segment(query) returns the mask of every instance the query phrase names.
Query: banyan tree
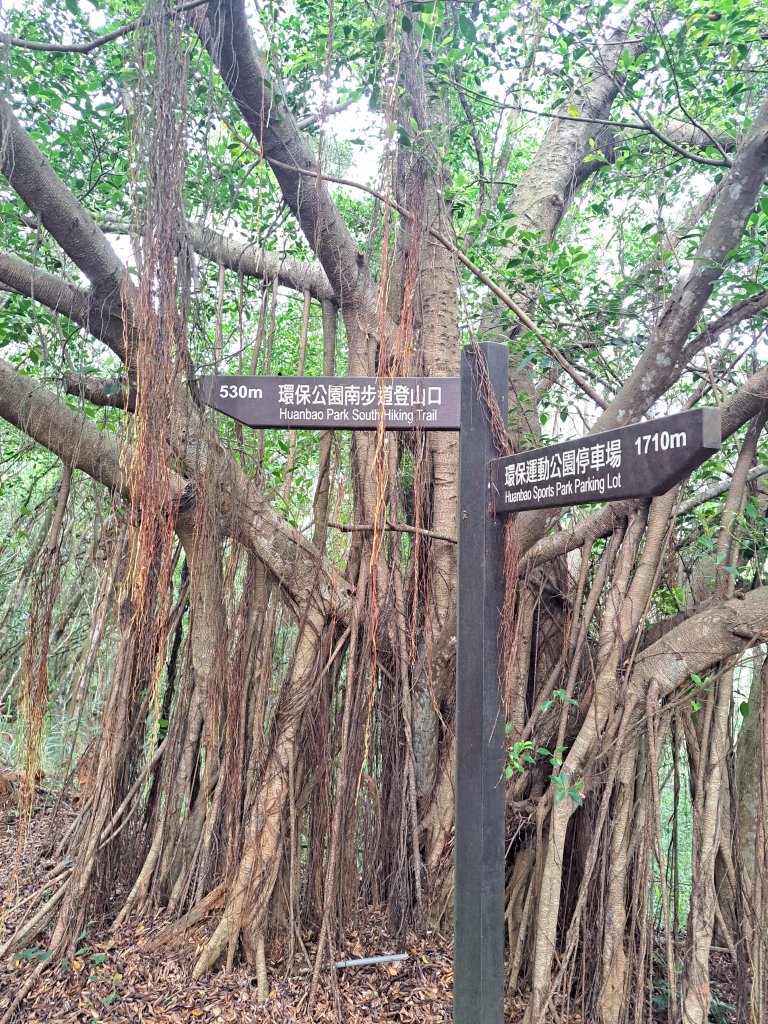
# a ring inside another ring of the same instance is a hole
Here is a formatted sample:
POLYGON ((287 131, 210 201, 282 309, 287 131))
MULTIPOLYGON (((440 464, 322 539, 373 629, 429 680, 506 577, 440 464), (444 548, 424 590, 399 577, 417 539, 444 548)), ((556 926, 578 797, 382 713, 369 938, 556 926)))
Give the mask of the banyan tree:
POLYGON ((758 1022, 766 1012, 766 817, 768 711, 765 463, 768 373, 765 363, 768 116, 764 11, 745 3, 412 2, 251 4, 245 0, 78 4, 19 4, 5 13, 0 120, 0 709, 4 754, 20 763, 19 841, 43 770, 47 801, 77 808, 53 827, 37 894, 17 906, 9 889, 2 954, 40 946, 53 970, 94 917, 114 925, 161 909, 169 941, 194 926, 206 937, 192 970, 196 979, 240 961, 253 965, 265 997, 270 944, 295 952, 311 936, 310 1003, 341 936, 372 907, 384 907, 391 932, 451 927, 455 765, 457 433, 249 430, 201 402, 201 375, 456 376, 461 346, 496 340, 509 346, 509 419, 498 428, 499 451, 516 452, 687 408, 720 407, 722 451, 663 496, 511 515, 506 528, 503 692, 509 753, 506 787, 507 985, 526 994, 531 1024, 572 1007, 604 1024, 644 1020, 661 993, 670 1020, 701 1024, 710 1014, 709 949, 728 950, 739 979, 739 1020, 758 1022))

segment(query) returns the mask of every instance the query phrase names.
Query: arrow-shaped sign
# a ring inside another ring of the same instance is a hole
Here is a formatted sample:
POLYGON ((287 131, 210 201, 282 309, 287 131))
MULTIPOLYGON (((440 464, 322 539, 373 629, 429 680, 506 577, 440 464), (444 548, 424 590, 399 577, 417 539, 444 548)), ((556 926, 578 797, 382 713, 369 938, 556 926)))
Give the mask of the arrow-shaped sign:
POLYGON ((720 410, 715 408, 701 408, 695 410, 607 431, 583 438, 491 461, 491 481, 496 512, 505 512, 573 505, 663 494, 706 460, 721 444, 720 410))
POLYGON ((460 381, 458 377, 295 377, 273 376, 206 376, 198 380, 202 401, 248 426, 262 428, 376 430, 382 416, 387 430, 409 430, 417 428, 432 430, 458 430, 460 423, 460 381))

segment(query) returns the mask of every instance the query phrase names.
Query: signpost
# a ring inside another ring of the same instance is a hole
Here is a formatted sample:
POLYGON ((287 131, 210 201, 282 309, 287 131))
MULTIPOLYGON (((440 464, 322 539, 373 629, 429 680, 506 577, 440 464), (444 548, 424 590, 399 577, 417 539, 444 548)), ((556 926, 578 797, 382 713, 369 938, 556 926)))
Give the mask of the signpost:
POLYGON ((458 377, 402 377, 398 378, 352 377, 209 376, 199 379, 202 400, 247 426, 263 428, 376 430, 383 412, 386 430, 411 430, 417 428, 436 430, 458 430, 460 423, 460 382, 458 377))
POLYGON ((509 353, 506 344, 485 343, 462 349, 462 419, 460 441, 458 559, 457 662, 457 742, 454 903, 454 1024, 500 1024, 503 1020, 504 974, 505 798, 505 719, 500 683, 502 673, 500 631, 503 600, 504 522, 494 514, 491 489, 490 461, 496 454, 489 415, 479 384, 483 375, 490 384, 506 425, 509 353))
POLYGON ((484 343, 462 349, 461 377, 411 378, 265 377, 231 376, 204 377, 198 382, 203 401, 244 424, 255 428, 376 430, 382 417, 387 430, 461 430, 459 481, 457 669, 457 749, 454 954, 454 1024, 503 1024, 504 954, 504 728, 500 628, 503 593, 503 519, 496 514, 663 494, 720 447, 720 414, 718 409, 700 409, 625 427, 509 457, 497 458, 485 396, 491 389, 505 423, 507 407, 508 350, 505 344, 484 343))
POLYGON ((497 512, 509 512, 663 494, 683 479, 721 446, 720 410, 715 408, 700 408, 643 423, 639 423, 517 455, 494 460, 492 467, 495 508, 497 512))

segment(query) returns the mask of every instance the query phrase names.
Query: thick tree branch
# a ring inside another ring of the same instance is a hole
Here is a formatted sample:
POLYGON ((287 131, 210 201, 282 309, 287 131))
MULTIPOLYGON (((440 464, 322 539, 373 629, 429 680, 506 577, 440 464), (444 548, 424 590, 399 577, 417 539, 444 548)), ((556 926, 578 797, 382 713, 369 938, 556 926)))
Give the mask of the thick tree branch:
MULTIPOLYGON (((519 181, 508 214, 519 229, 539 233, 545 243, 550 241, 584 181, 598 166, 598 138, 601 132, 611 132, 601 122, 608 122, 612 105, 620 89, 621 79, 615 75, 624 49, 635 55, 643 51, 650 26, 643 24, 633 40, 625 28, 609 28, 583 84, 562 105, 562 116, 553 118, 533 159, 519 181), (574 121, 569 113, 574 105, 579 116, 574 121)), ((484 338, 505 340, 510 330, 490 301, 484 305, 481 321, 481 332, 484 338)), ((523 284, 512 297, 518 307, 529 307, 535 299, 535 288, 523 284)), ((518 254, 518 244, 514 238, 499 251, 499 262, 503 265, 518 254)), ((529 382, 517 379, 518 369, 511 364, 512 387, 521 391, 531 391, 529 382)), ((556 343, 553 347, 558 353, 557 363, 567 358, 556 343)), ((595 404, 604 409, 608 404, 601 398, 595 404)))
MULTIPOLYGON (((517 186, 510 213, 521 228, 543 233, 544 239, 548 242, 573 201, 580 183, 578 173, 587 158, 596 156, 598 130, 606 125, 616 126, 609 118, 610 110, 619 92, 622 80, 616 73, 623 49, 636 56, 645 48, 645 35, 651 26, 643 26, 636 39, 630 41, 627 29, 612 29, 596 55, 590 74, 577 93, 567 99, 547 130, 541 145, 517 186), (578 116, 574 119, 569 113, 573 104, 578 108, 578 116)), ((516 252, 511 244, 500 256, 504 261, 516 252)))
MULTIPOLYGON (((342 619, 349 613, 349 586, 327 560, 321 559, 311 543, 274 511, 262 493, 240 470, 212 427, 201 419, 200 413, 181 383, 177 387, 172 434, 182 469, 192 479, 196 479, 211 457, 215 460, 214 474, 218 480, 217 503, 225 531, 253 551, 284 586, 295 607, 301 607, 310 587, 316 587, 330 608, 342 619)), ((8 406, 0 402, 0 416, 24 430, 45 447, 66 459, 57 445, 66 443, 68 451, 73 452, 71 412, 50 392, 17 373, 10 364, 4 363, 4 379, 8 406), (35 413, 30 429, 19 419, 18 404, 25 393, 28 389, 27 404, 35 413), (48 411, 52 414, 50 430, 43 429, 48 411), (57 419, 60 414, 69 426, 64 430, 57 419)), ((116 341, 122 329, 115 318, 95 318, 89 306, 87 294, 55 276, 38 270, 16 257, 0 256, 0 280, 9 282, 17 290, 68 316, 97 336, 116 341)), ((103 401, 107 396, 93 383, 79 382, 77 393, 99 404, 123 404, 103 401)), ((114 473, 104 478, 94 460, 86 464, 72 463, 108 486, 114 486, 114 473)), ((94 429, 89 420, 79 417, 76 421, 94 429)), ((108 432, 96 432, 106 445, 108 432)))
POLYGON ((686 363, 685 344, 696 324, 731 251, 737 246, 764 183, 768 161, 768 99, 758 111, 743 145, 737 151, 726 182, 721 191, 708 228, 694 257, 691 268, 681 274, 663 310, 654 337, 643 353, 629 379, 593 428, 597 431, 635 421, 678 379, 686 363))
MULTIPOLYGON (((310 602, 346 623, 350 614, 351 588, 327 559, 323 558, 306 538, 273 510, 260 490, 243 474, 212 428, 190 419, 188 407, 180 413, 187 416, 187 447, 182 453, 183 464, 191 479, 172 472, 169 502, 178 502, 182 516, 191 511, 196 489, 196 477, 208 471, 215 480, 217 521, 224 534, 238 541, 257 556, 282 587, 286 601, 299 611, 310 602)), ((130 477, 123 468, 130 463, 130 454, 108 430, 99 431, 90 419, 68 408, 55 394, 32 378, 21 375, 12 365, 0 358, 0 416, 58 456, 65 465, 80 469, 110 490, 132 500, 130 477)))
POLYGON ((134 412, 136 396, 135 389, 126 392, 124 385, 118 380, 107 378, 98 378, 75 372, 66 372, 63 379, 64 389, 67 394, 81 398, 96 406, 123 409, 129 412, 134 412))
POLYGON ((38 300, 53 312, 60 313, 83 326, 88 320, 88 296, 86 292, 56 275, 34 266, 14 255, 0 252, 0 282, 15 293, 38 300))
MULTIPOLYGON (((130 480, 121 463, 121 447, 117 439, 107 430, 99 431, 93 422, 86 417, 69 409, 58 397, 33 378, 23 376, 9 363, 0 358, 0 416, 27 434, 48 450, 56 454, 65 465, 81 470, 103 485, 112 493, 119 493, 131 500, 130 480)), ((188 482, 176 474, 172 474, 169 501, 181 502, 188 482)))
MULTIPOLYGON (((302 292, 309 291, 313 298, 320 302, 326 299, 335 300, 335 295, 321 266, 293 257, 258 247, 255 243, 237 241, 215 230, 198 223, 187 224, 186 234, 189 244, 198 255, 242 275, 268 281, 278 280, 281 285, 302 292)), ((119 222, 109 222, 101 225, 103 232, 130 235, 134 230, 129 225, 119 222)))
POLYGON ((661 695, 668 696, 676 689, 690 684, 692 675, 704 676, 717 662, 738 656, 745 650, 768 639, 768 587, 763 586, 742 596, 708 608, 672 629, 638 656, 634 669, 642 693, 653 681, 658 682, 661 695))
MULTIPOLYGON (((733 164, 719 195, 710 223, 689 269, 682 273, 662 312, 655 336, 643 353, 629 379, 592 428, 596 432, 638 421, 652 405, 680 376, 688 360, 685 345, 701 314, 722 271, 728 253, 737 246, 764 182, 768 163, 768 103, 767 99, 759 110, 743 144, 736 153, 733 164)), ((730 399, 723 408, 723 436, 727 436, 751 418, 765 399, 766 380, 760 372, 730 399)), ((519 527, 523 549, 540 550, 549 543, 553 549, 560 545, 560 535, 539 540, 549 517, 538 513, 521 514, 519 527)), ((576 532, 584 531, 584 539, 592 538, 597 520, 605 524, 594 536, 610 532, 623 507, 633 508, 635 503, 617 503, 610 512, 604 511, 579 526, 576 532)))
POLYGON ((54 312, 62 314, 103 342, 124 362, 125 356, 125 328, 122 320, 113 314, 114 306, 96 301, 93 292, 88 293, 57 276, 34 266, 15 256, 7 253, 0 253, 0 282, 19 294, 35 299, 54 312))
MULTIPOLYGON (((533 333, 553 360, 558 363, 588 397, 601 408, 607 408, 607 403, 561 353, 554 342, 548 338, 520 305, 484 271, 463 252, 454 241, 432 226, 427 226, 427 233, 445 248, 510 310, 524 327, 533 333)), ((323 174, 323 180, 332 182, 363 191, 397 212, 412 223, 416 220, 414 214, 393 198, 371 187, 355 181, 323 174)), ((271 164, 313 178, 320 176, 320 172, 306 170, 299 167, 286 165, 274 159, 271 164)))
POLYGON ((301 134, 284 97, 258 52, 245 12, 244 0, 211 0, 207 9, 207 21, 199 12, 191 18, 204 44, 210 53, 246 122, 258 141, 264 157, 271 165, 284 197, 324 269, 345 319, 354 316, 359 327, 371 334, 377 333, 376 303, 366 267, 352 235, 337 209, 309 144, 301 134), (315 173, 303 175, 293 168, 315 173))
POLYGON ((259 248, 251 243, 239 243, 203 225, 191 224, 187 230, 189 240, 196 253, 205 258, 243 275, 266 280, 277 278, 282 285, 301 292, 307 291, 318 301, 335 299, 335 294, 321 266, 259 248))
POLYGON ((90 281, 100 302, 120 302, 122 291, 129 295, 132 288, 126 270, 93 218, 58 177, 48 161, 18 121, 6 100, 0 96, 0 170, 20 197, 90 281))

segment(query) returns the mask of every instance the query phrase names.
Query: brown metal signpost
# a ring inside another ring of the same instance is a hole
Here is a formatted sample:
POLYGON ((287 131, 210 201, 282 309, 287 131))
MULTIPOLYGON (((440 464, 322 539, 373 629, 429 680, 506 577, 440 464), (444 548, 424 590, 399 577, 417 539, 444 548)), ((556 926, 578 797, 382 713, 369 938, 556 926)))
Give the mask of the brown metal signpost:
POLYGON ((485 396, 491 391, 506 422, 508 348, 504 344, 484 343, 462 349, 461 377, 413 378, 263 377, 229 376, 205 377, 198 381, 203 402, 254 428, 376 430, 382 417, 387 430, 461 430, 459 480, 457 674, 457 745, 454 962, 454 1024, 503 1024, 504 950, 504 717, 501 693, 501 611, 503 599, 503 519, 496 514, 661 494, 680 481, 720 447, 720 415, 717 409, 700 409, 621 428, 509 457, 497 458, 485 396))

